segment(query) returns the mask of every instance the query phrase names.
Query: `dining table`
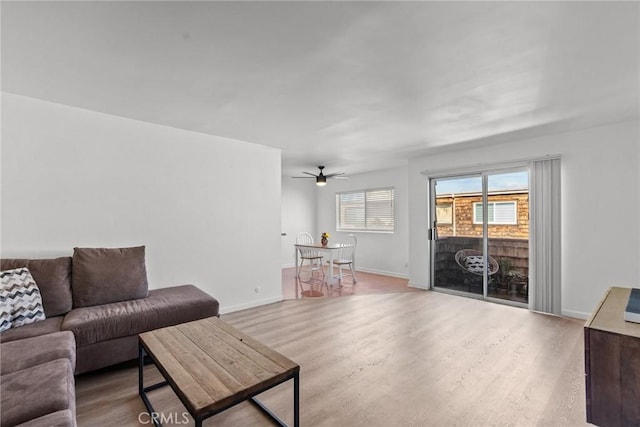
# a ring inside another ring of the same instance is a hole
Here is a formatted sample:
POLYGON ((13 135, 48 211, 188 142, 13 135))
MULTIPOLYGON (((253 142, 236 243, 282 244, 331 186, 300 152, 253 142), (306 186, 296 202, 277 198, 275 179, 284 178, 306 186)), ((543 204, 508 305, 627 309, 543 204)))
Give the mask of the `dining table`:
POLYGON ((335 284, 334 265, 334 258, 339 249, 345 247, 351 247, 352 245, 341 243, 337 243, 324 245, 315 243, 311 244, 304 244, 294 243, 295 251, 296 278, 298 276, 300 267, 299 263, 300 249, 309 249, 320 252, 328 253, 329 257, 329 276, 325 275, 325 281, 330 285, 335 284))

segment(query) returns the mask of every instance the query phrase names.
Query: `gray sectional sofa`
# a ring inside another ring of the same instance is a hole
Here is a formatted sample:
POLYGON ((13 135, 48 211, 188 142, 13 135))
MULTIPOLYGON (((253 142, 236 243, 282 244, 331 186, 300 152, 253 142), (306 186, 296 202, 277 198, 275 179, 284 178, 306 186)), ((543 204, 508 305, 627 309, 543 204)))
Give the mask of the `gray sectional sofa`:
POLYGON ((75 426, 75 401, 74 374, 79 374, 134 359, 138 356, 137 334, 154 329, 218 315, 220 306, 216 299, 192 285, 186 285, 148 290, 143 246, 137 248, 107 249, 75 248, 73 256, 53 259, 1 259, 0 270, 4 271, 24 267, 28 269, 39 289, 46 319, 22 326, 11 328, 0 333, 1 396, 0 411, 0 426, 75 426))

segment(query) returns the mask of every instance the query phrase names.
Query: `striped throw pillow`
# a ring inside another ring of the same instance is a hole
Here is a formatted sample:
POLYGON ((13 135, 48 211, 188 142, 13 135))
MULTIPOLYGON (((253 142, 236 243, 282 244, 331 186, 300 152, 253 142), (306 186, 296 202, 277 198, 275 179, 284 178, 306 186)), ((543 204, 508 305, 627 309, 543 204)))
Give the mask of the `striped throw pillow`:
POLYGON ((6 330, 12 327, 17 327, 43 320, 45 320, 45 316, 40 291, 35 281, 27 268, 16 268, 18 269, 0 271, 0 331, 6 330))

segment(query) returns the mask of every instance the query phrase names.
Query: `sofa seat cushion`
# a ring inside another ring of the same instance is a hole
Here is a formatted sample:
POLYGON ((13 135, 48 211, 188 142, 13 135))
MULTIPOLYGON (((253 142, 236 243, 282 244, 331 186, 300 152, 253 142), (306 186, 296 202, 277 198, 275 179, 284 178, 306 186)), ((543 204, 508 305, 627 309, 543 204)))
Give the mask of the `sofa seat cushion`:
POLYGON ((101 305, 73 309, 64 319, 61 329, 71 331, 75 334, 77 348, 111 339, 133 335, 143 332, 167 326, 217 315, 219 307, 219 301, 192 285, 183 285, 175 287, 150 290, 147 298, 124 301, 101 305))
POLYGON ((75 385, 71 362, 67 359, 59 359, 1 376, 1 406, 0 425, 11 426, 29 421, 57 411, 70 410, 75 417, 75 385))
POLYGON ((60 411, 54 412, 18 425, 17 427, 73 427, 77 426, 76 420, 74 415, 71 410, 64 410, 60 411))
POLYGON ((48 318, 42 321, 18 327, 12 328, 1 333, 0 334, 0 342, 4 343, 11 341, 20 340, 26 338, 38 336, 60 331, 64 317, 62 316, 48 318))
POLYGON ((75 369, 76 359, 75 339, 73 335, 70 331, 63 331, 9 342, 2 344, 2 356, 0 360, 0 374, 5 374, 28 368, 54 360, 59 359, 68 359, 71 363, 72 368, 75 369))
POLYGON ((51 317, 63 315, 70 311, 72 307, 71 274, 71 257, 62 257, 53 259, 2 259, 0 262, 0 270, 6 270, 25 267, 28 268, 40 291, 42 298, 42 302, 46 317, 51 317))

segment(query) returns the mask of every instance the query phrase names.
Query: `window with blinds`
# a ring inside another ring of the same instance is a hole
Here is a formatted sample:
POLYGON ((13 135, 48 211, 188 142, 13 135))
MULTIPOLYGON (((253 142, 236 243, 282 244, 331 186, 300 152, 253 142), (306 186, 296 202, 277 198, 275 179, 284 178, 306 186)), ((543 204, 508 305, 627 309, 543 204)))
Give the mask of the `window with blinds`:
POLYGON ((452 203, 437 203, 436 206, 436 218, 438 224, 453 224, 453 207, 452 203))
MULTIPOLYGON (((517 205, 516 201, 507 201, 503 202, 488 202, 488 224, 496 224, 513 225, 517 224, 517 205)), ((483 216, 482 203, 473 203, 474 215, 474 224, 482 224, 483 220, 483 216)))
POLYGON ((384 188, 386 189, 365 190, 336 194, 336 222, 338 231, 361 231, 394 232, 394 188, 384 188))

